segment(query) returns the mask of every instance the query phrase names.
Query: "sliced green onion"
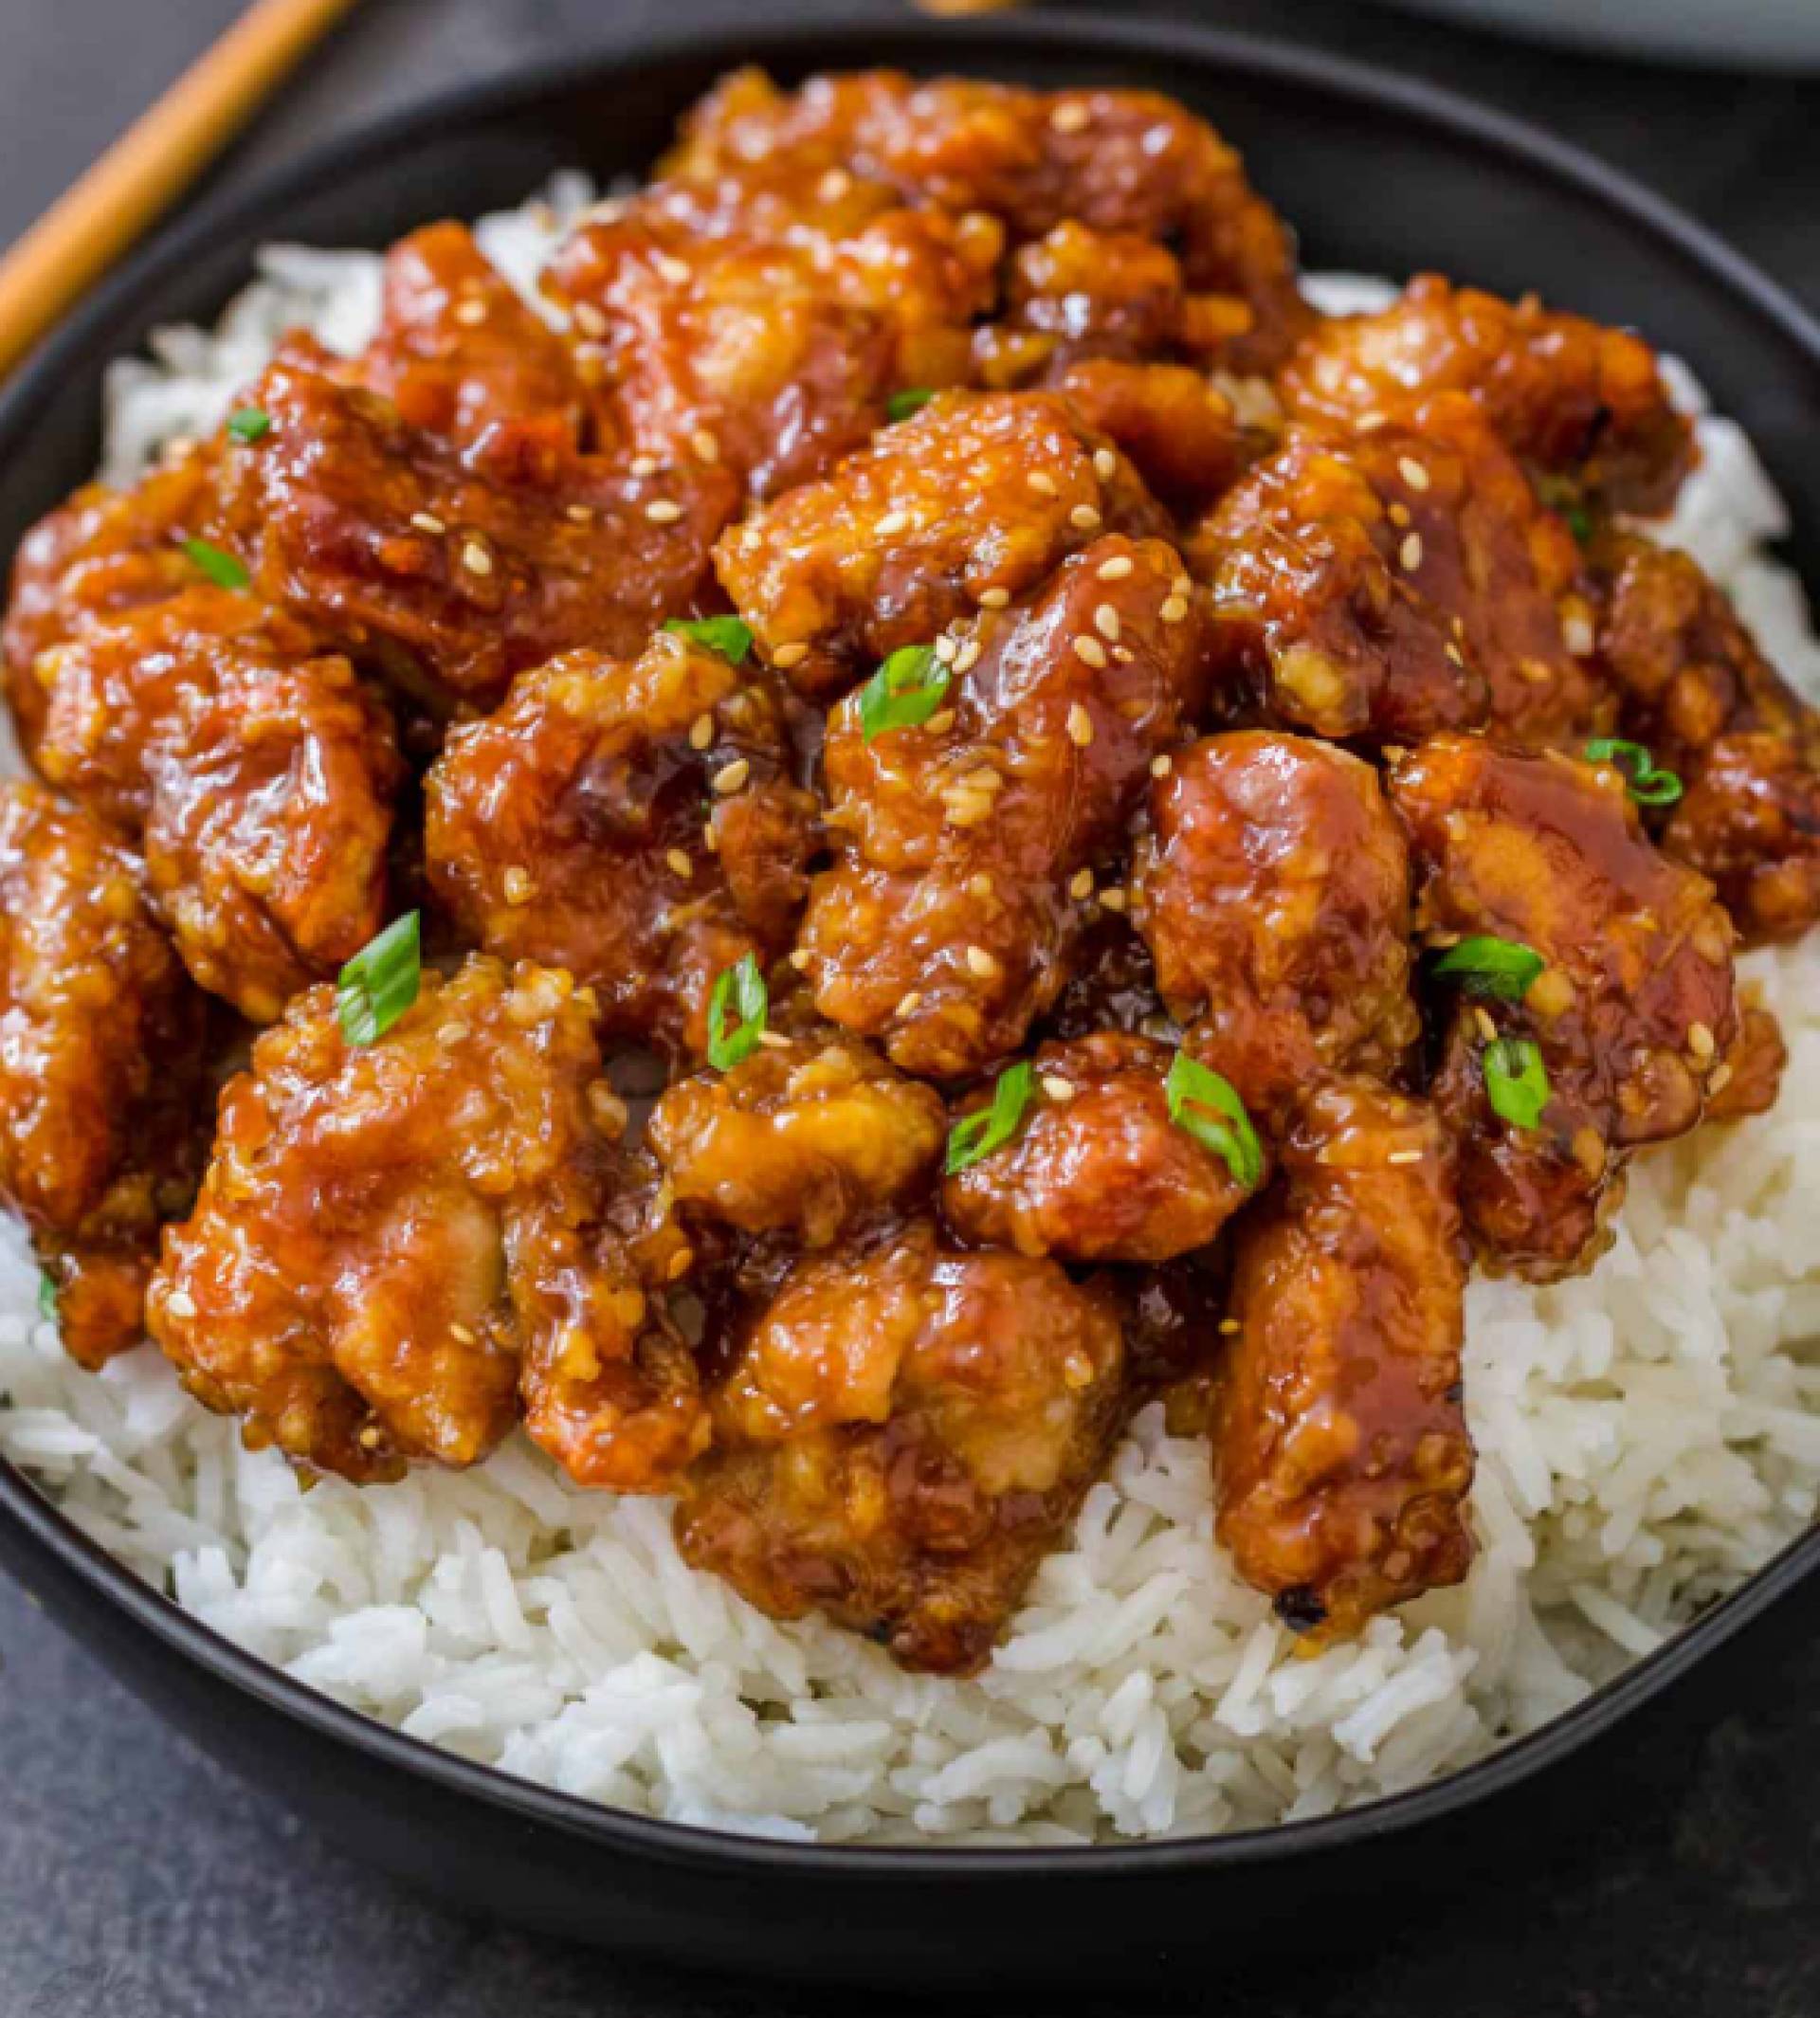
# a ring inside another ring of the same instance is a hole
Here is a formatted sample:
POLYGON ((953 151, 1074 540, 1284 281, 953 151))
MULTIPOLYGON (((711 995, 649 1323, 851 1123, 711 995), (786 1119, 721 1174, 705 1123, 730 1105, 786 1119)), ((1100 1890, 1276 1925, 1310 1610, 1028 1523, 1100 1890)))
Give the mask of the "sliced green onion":
POLYGON ((59 1312, 57 1284, 47 1272, 41 1272, 38 1284, 37 1299, 39 1313, 44 1319, 52 1322, 58 1321, 59 1312))
POLYGON ((708 1059, 717 1070, 729 1071, 758 1048, 768 1019, 768 989, 755 954, 749 954, 734 966, 721 971, 714 984, 710 999, 708 1027, 708 1059), (729 1027, 729 1009, 737 1014, 737 1022, 729 1027))
POLYGON ((1520 1003, 1531 985, 1544 970, 1546 961, 1529 946, 1492 936, 1474 936, 1464 938, 1434 961, 1432 974, 1456 979, 1465 994, 1520 1003))
POLYGON ((907 419, 919 411, 936 396, 936 390, 929 388, 910 388, 892 393, 887 402, 887 412, 889 420, 894 423, 907 419))
POLYGON ((237 409, 228 421, 228 432, 236 440, 246 445, 254 444, 269 433, 273 425, 269 414, 260 408, 249 406, 237 409))
POLYGON ((737 616, 723 615, 696 620, 669 619, 663 626, 664 630, 684 636, 735 665, 741 664, 751 649, 755 637, 749 626, 737 616))
POLYGON ((1242 1099, 1228 1080, 1178 1050, 1164 1082, 1170 1119, 1209 1151, 1222 1158, 1235 1181, 1247 1190, 1256 1188, 1264 1172, 1263 1149, 1242 1099))
POLYGON ((1483 1056, 1483 1068, 1488 1099, 1495 1113, 1514 1126, 1532 1131, 1538 1128, 1550 1097, 1550 1082, 1538 1045, 1530 1039, 1501 1037, 1488 1045, 1483 1056))
POLYGON ((421 982, 420 916, 415 910, 393 921, 342 968, 338 982, 337 1007, 338 1023, 348 1042, 364 1047, 385 1034, 417 1002, 421 982))
POLYGON ((1584 753, 1588 761, 1614 763, 1625 775, 1630 798, 1647 807, 1665 807, 1676 803, 1684 795, 1684 783, 1675 772, 1657 767, 1647 747, 1636 742, 1611 738, 1597 738, 1588 743, 1584 753))
POLYGON ((995 1081, 990 1104, 961 1118, 949 1132, 944 1169, 949 1175, 972 1167, 1011 1139, 1019 1129, 1034 1095, 1034 1069, 1029 1061, 1021 1061, 1003 1071, 995 1081))
POLYGON ((869 744, 881 734, 892 729, 923 724, 938 711, 951 684, 952 673, 929 645, 911 645, 899 648, 887 657, 859 694, 859 709, 864 740, 869 744))
POLYGON ((199 538, 190 538, 183 543, 183 551, 194 566, 217 586, 231 590, 246 588, 250 580, 248 571, 236 557, 206 540, 199 538))

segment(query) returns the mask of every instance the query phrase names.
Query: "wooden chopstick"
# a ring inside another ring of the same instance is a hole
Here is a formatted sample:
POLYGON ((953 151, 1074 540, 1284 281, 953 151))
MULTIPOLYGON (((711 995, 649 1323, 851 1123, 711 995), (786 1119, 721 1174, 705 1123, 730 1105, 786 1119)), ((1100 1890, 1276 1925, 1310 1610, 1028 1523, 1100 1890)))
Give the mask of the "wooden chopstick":
POLYGON ((0 260, 0 374, 4 374, 185 189, 355 0, 258 0, 0 260))

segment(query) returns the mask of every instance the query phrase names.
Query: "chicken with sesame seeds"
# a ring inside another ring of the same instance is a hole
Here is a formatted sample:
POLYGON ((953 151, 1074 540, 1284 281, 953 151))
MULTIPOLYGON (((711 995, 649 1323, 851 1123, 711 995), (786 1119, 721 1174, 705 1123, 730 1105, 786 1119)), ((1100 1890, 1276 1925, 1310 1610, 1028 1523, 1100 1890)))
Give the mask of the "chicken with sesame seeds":
POLYGON ((882 1643, 904 1668, 961 1676, 982 1668, 1039 1560, 1065 1536, 1080 1500, 1104 1463, 1126 1413, 1123 1346, 1116 1303, 1103 1288, 1075 1285, 1055 1263, 999 1253, 953 1253, 920 1222, 864 1251, 800 1261, 773 1300, 735 1319, 713 1399, 715 1448, 687 1477, 676 1521, 684 1559, 723 1577, 762 1611, 785 1619, 817 1612, 882 1643))
POLYGON ((1439 391, 1469 395, 1508 448, 1531 469, 1563 481, 1596 508, 1647 515, 1666 513, 1696 457, 1691 423, 1675 409, 1654 353, 1636 336, 1543 307, 1532 298, 1515 303, 1425 274, 1382 312, 1325 319, 1307 335, 1278 375, 1278 391, 1292 417, 1353 427, 1377 416, 1400 417, 1439 391))
POLYGON ((597 994, 602 1030, 650 1041, 677 1059, 702 1055, 715 977, 751 953, 767 964, 786 952, 808 889, 808 864, 819 840, 816 802, 797 782, 784 692, 761 664, 742 651, 740 664, 682 631, 660 631, 634 661, 573 651, 520 676, 499 713, 453 731, 427 780, 426 846, 432 891, 458 929, 491 954, 563 967, 597 994))
POLYGON ((552 1389, 589 1398, 602 1451, 624 1438, 639 1457, 626 1471, 645 1479, 691 1456, 706 1435, 691 1373, 650 1311, 606 1211, 611 1144, 596 1118, 601 1063, 587 1002, 564 973, 475 957, 448 979, 424 973, 415 1001, 370 1042, 355 1042, 328 987, 300 994, 223 1094, 215 1151, 193 1214, 170 1229, 148 1305, 153 1335, 191 1391, 211 1409, 241 1417, 249 1445, 275 1445, 296 1464, 362 1481, 396 1477, 414 1459, 462 1466, 484 1457, 518 1419, 521 1379, 533 1427, 570 1463, 574 1435, 551 1424, 552 1389))
POLYGON ((162 1220, 188 1209, 205 1146, 207 1006, 184 973, 152 914, 142 866, 86 814, 34 785, 13 785, 0 794, 0 1200, 25 1222, 48 1282, 67 1352, 92 1369, 142 1338, 144 1298, 162 1220))
POLYGON ((1192 571, 1210 586, 1214 658, 1237 708, 1323 737, 1407 741, 1445 730, 1489 726, 1517 740, 1539 744, 1594 736, 1611 725, 1612 699, 1584 659, 1592 645, 1592 608, 1581 581, 1579 550, 1565 522, 1547 509, 1470 402, 1454 393, 1429 402, 1408 422, 1352 436, 1296 429, 1192 530, 1186 550, 1192 571))
POLYGON ((1357 1631, 1376 1611, 1465 1577, 1474 1551, 1465 1510, 1475 1462, 1462 1409, 1463 1300, 1469 1254, 1455 1196, 1453 1146, 1432 1107, 1365 1079, 1326 1082, 1302 1104, 1283 1141, 1283 1183, 1239 1229, 1229 1308, 1233 1329, 1217 1373, 1213 1446, 1217 1534, 1245 1580, 1272 1597, 1280 1619, 1317 1645, 1357 1631))
POLYGON ((836 867, 815 879, 797 953, 822 1015, 879 1043, 901 1069, 933 1079, 964 1079, 1014 1051, 1066 982, 1070 949, 1097 904, 1114 910, 1126 900, 1122 882, 1095 879, 1119 848, 1156 754, 1178 741, 1200 704, 1198 625, 1173 549, 1110 536, 1068 559, 1029 602, 984 613, 948 667, 926 653, 924 695, 946 699, 938 712, 888 726, 904 695, 879 697, 885 675, 832 711, 825 753, 830 827, 842 845, 836 867))
POLYGON ((1492 1269, 1543 1282, 1584 1270, 1609 1244, 1631 1153, 1686 1133, 1702 1119, 1709 1079, 1739 1034, 1732 964, 1733 926, 1704 878, 1660 854, 1645 834, 1620 769, 1554 754, 1510 752, 1475 738, 1436 737, 1392 769, 1388 790, 1416 864, 1416 929, 1445 954, 1434 980, 1453 992, 1433 1098, 1461 1146, 1461 1199, 1480 1259, 1492 1269))
POLYGON ((1152 951, 1162 998, 1186 1029, 1187 1050, 1231 1083, 1259 1126, 1270 1134, 1313 1080, 1339 1072, 1397 1078, 1412 1053, 1421 1027, 1410 991, 1410 875, 1407 847, 1371 767, 1327 743, 1260 731, 1240 731, 1210 737, 1175 755, 1171 771, 1151 785, 1149 825, 1137 857, 1137 921, 1152 951))
POLYGON ((1138 537, 1168 534, 1168 521, 1122 457, 1053 394, 950 394, 887 430, 821 482, 791 492, 723 536, 715 553, 719 581, 768 655, 806 694, 838 694, 900 646, 922 644, 983 608, 998 608, 1040 584, 1062 559, 1111 530, 1138 537))

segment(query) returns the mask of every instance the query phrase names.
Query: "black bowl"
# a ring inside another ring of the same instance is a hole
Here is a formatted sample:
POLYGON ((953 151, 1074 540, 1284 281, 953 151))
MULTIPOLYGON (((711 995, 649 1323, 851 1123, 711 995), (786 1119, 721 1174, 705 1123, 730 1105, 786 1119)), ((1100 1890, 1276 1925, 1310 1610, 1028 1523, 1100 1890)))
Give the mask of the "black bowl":
MULTIPOLYGON (((1079 1981, 1178 1961, 1232 1956, 1265 1937, 1295 1958, 1338 1929, 1408 1918, 1441 1885, 1544 1845, 1550 1855, 1611 1807, 1638 1756, 1684 1747, 1685 1733, 1727 1705, 1776 1636, 1801 1630, 1801 1591, 1820 1564, 1820 1534, 1810 1536, 1664 1648, 1551 1727, 1444 1783, 1338 1817, 1220 1838, 1102 1849, 966 1850, 788 1846, 620 1814, 463 1762, 337 1706, 215 1636, 86 1540, 17 1472, 0 1463, 0 1556, 144 1698, 248 1778, 274 1788, 359 1855, 474 1910, 587 1940, 721 1965, 864 1980, 876 1989, 1051 1974, 1079 1981)), ((1244 147, 1257 180, 1303 231, 1309 266, 1404 275, 1426 267, 1628 322, 1696 362, 1720 404, 1750 428, 1793 511, 1800 552, 1820 554, 1820 333, 1771 282, 1692 223, 1593 160, 1466 101, 1339 61, 1233 36, 1068 16, 942 26, 906 21, 666 43, 633 60, 572 61, 446 98, 320 153, 247 196, 197 211, 101 293, 0 398, 0 553, 95 464, 101 368, 166 321, 213 318, 267 239, 379 245, 429 218, 509 205, 565 164, 610 176, 646 168, 682 108, 728 65, 757 61, 780 75, 883 64, 981 73, 1045 85, 1118 82, 1174 92, 1244 147)))

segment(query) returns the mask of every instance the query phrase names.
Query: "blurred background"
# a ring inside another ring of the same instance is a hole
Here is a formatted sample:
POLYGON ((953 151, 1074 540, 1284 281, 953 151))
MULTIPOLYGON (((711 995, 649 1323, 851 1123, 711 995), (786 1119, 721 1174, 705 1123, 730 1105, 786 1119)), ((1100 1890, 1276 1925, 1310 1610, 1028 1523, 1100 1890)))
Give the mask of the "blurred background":
MULTIPOLYGON (((343 1860, 193 1754, 64 1639, 15 1588, 0 1581, 0 2018, 846 2018, 851 2000, 676 1976, 454 1918, 343 1860)), ((1184 1982, 1178 2003, 1144 2002, 1141 2018, 1219 2009, 1230 2018, 1800 2018, 1820 2010, 1820 1826, 1803 1796, 1820 1778, 1820 1650, 1771 1676, 1693 1758, 1664 1759, 1569 1877, 1535 1867, 1433 1925, 1417 1900, 1388 1900, 1383 1939, 1338 1969, 1285 1956, 1267 1981, 1184 1982)), ((1820 312, 1819 0, 1122 0, 1119 10, 1278 35, 1462 89, 1575 141, 1695 211, 1820 312)), ((681 27, 852 17, 868 0, 364 0, 204 186, 237 185, 301 148, 436 89, 565 52, 624 45, 681 27)), ((9 243, 240 13, 239 0, 0 0, 0 244, 9 243)), ((1007 1987, 983 1985, 977 2011, 1002 2018, 1007 1987)), ((883 2015, 904 2009, 882 1988, 867 2005, 883 2015)), ((908 0, 870 0, 882 19, 908 0)))

